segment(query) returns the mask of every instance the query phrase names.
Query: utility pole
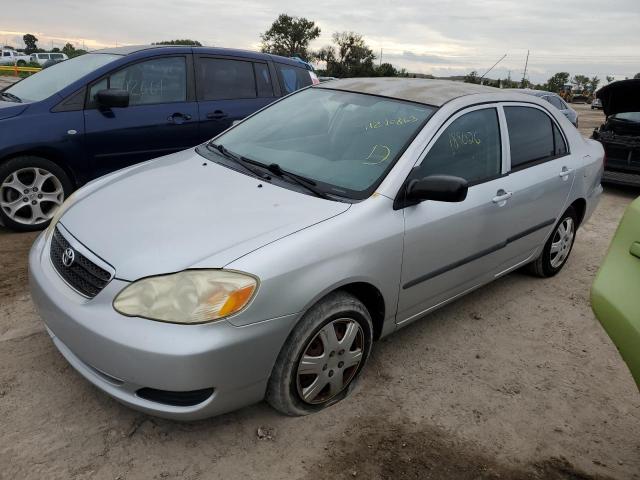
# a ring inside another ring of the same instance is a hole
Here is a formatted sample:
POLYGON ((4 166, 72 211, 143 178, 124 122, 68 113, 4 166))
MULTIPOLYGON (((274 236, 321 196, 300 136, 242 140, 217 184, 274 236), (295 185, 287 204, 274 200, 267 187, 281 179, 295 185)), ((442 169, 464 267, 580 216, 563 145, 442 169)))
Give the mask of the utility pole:
POLYGON ((381 47, 380 51, 379 66, 381 66, 382 62, 383 50, 381 47))
POLYGON ((523 74, 523 76, 521 84, 521 88, 524 88, 525 86, 526 73, 527 71, 528 65, 529 51, 528 49, 527 53, 524 71, 523 74))

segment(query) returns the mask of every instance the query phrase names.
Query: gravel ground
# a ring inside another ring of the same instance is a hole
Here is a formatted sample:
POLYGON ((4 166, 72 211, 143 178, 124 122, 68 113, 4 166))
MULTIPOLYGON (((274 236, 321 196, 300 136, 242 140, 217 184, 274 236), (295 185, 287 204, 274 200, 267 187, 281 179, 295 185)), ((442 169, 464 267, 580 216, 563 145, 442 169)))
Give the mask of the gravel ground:
MULTIPOLYGON (((640 395, 618 353, 594 317, 589 306, 589 288, 625 207, 640 191, 608 187, 592 220, 579 231, 574 250, 564 270, 553 279, 539 280, 517 271, 413 324, 377 344, 359 388, 350 399, 319 414, 302 418, 281 417, 263 403, 206 421, 179 423, 150 417, 123 407, 85 382, 55 350, 32 306, 27 287, 26 258, 34 234, 14 234, 0 228, 0 435, 0 479, 165 479, 169 478, 332 479, 336 478, 539 479, 640 479, 640 395)), ((579 106, 584 134, 602 120, 602 114, 579 106)))
POLYGON ((0 90, 18 81, 20 79, 15 77, 9 76, 0 75, 0 90))

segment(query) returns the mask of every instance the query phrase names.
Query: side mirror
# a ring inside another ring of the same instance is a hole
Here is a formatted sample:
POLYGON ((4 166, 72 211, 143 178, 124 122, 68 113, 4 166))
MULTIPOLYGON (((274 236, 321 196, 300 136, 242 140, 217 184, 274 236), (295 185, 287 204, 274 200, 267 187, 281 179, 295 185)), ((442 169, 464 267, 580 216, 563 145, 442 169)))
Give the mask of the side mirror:
POLYGON ((97 104, 101 107, 106 108, 111 108, 115 107, 120 108, 128 107, 130 98, 128 91, 120 89, 104 89, 97 92, 96 97, 97 104))
POLYGON ((430 175, 419 180, 415 179, 410 181, 406 189, 406 202, 409 204, 416 204, 426 200, 446 202, 461 202, 465 200, 468 190, 468 182, 464 179, 460 177, 445 175, 430 175))

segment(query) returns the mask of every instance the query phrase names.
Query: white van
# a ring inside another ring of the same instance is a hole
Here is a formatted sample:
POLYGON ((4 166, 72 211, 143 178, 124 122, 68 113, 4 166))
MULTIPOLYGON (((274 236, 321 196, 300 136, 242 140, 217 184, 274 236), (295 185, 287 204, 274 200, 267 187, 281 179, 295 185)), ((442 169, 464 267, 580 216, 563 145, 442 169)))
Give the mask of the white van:
POLYGON ((69 59, 66 54, 58 52, 54 52, 52 53, 38 53, 32 54, 30 58, 31 62, 35 62, 42 66, 47 62, 51 60, 58 62, 69 59))

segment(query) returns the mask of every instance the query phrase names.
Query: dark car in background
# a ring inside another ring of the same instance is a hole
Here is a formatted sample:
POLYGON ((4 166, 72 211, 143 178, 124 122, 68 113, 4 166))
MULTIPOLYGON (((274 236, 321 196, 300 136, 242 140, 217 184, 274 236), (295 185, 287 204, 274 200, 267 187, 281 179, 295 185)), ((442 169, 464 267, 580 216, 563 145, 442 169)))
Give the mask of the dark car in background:
POLYGON ((56 64, 1 91, 0 96, 0 219, 4 225, 18 231, 42 229, 47 225, 58 207, 71 192, 96 177, 127 166, 194 146, 217 135, 233 124, 283 96, 319 81, 307 63, 298 60, 255 52, 218 48, 174 46, 138 46, 100 50, 56 64))
POLYGON ((605 150, 605 167, 603 182, 607 182, 633 186, 640 186, 640 79, 631 79, 611 83, 600 89, 595 95, 601 102, 607 121, 594 131, 592 137, 602 143, 605 150))

